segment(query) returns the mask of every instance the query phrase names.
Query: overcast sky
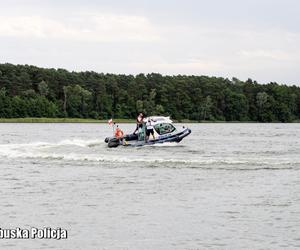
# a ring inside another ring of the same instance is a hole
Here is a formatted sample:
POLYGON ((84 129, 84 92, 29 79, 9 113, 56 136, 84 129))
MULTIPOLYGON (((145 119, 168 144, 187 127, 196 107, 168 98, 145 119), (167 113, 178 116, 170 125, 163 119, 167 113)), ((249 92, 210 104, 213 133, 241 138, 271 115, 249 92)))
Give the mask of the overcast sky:
POLYGON ((1 1, 0 16, 0 63, 7 62, 17 64, 30 64, 43 67, 64 68, 77 71, 92 70, 99 72, 122 73, 131 74, 157 72, 164 74, 187 74, 232 77, 236 77, 242 80, 249 78, 265 83, 275 81, 280 83, 300 85, 300 0, 148 0, 106 1, 80 0, 15 0, 1 1))

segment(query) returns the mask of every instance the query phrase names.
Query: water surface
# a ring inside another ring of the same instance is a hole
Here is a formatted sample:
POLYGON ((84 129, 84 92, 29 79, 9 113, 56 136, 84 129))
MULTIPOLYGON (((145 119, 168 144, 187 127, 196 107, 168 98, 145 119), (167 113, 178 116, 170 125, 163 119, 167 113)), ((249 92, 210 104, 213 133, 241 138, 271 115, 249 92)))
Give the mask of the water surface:
MULTIPOLYGON (((300 247, 300 124, 185 124, 192 129, 192 134, 178 144, 165 144, 135 148, 123 147, 109 149, 103 141, 106 136, 111 134, 111 127, 105 124, 0 124, 0 173, 1 193, 0 214, 1 228, 60 227, 67 229, 70 237, 66 240, 0 240, 0 249, 295 249, 300 247)), ((121 124, 124 131, 134 131, 134 124, 121 124)))

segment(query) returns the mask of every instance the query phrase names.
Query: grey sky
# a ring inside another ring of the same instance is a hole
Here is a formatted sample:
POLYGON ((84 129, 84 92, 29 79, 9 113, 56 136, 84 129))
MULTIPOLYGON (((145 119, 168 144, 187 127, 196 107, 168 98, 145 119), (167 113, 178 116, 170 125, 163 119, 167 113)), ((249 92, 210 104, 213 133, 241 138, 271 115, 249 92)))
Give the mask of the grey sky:
POLYGON ((249 77, 263 83, 274 81, 281 83, 300 85, 300 71, 298 66, 300 62, 300 1, 294 0, 212 0, 208 1, 196 0, 175 1, 165 0, 157 1, 134 0, 126 1, 49 0, 37 1, 33 0, 23 1, 13 0, 9 1, 1 1, 0 18, 0 63, 6 62, 22 64, 31 64, 44 67, 65 68, 69 70, 93 70, 99 72, 106 72, 131 74, 157 72, 164 74, 188 74, 230 77, 236 77, 245 80, 249 77))

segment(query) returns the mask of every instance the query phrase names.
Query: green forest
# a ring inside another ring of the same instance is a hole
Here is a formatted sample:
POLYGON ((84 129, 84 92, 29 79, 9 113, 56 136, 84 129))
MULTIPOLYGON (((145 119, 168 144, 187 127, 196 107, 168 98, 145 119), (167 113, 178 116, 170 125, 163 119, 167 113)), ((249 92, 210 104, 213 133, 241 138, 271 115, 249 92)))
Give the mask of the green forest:
POLYGON ((46 117, 53 118, 91 118, 95 119, 122 118, 134 119, 137 113, 142 111, 147 115, 169 115, 176 120, 207 121, 246 121, 269 122, 291 122, 300 120, 300 88, 295 86, 288 86, 272 82, 268 84, 260 84, 253 80, 241 81, 236 78, 229 79, 220 77, 175 75, 171 76, 165 76, 156 73, 132 75, 96 73, 91 71, 83 72, 72 72, 62 69, 48 69, 27 65, 6 64, 0 64, 0 118, 46 117))

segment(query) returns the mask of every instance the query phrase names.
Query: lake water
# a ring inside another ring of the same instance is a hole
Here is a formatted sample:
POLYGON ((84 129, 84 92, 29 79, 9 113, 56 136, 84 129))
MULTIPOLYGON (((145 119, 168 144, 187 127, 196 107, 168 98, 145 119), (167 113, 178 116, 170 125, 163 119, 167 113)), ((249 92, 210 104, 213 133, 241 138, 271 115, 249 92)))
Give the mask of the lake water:
MULTIPOLYGON (((111 127, 105 124, 0 124, 0 186, 0 228, 25 228, 38 227, 65 228, 68 232, 68 239, 61 240, 23 239, 14 240, 0 239, 0 249, 192 249, 300 249, 300 124, 184 124, 192 129, 192 134, 178 144, 165 144, 135 148, 123 147, 109 149, 103 141, 105 137, 111 134, 111 127)), ((134 131, 134 124, 121 124, 121 128, 128 132, 134 131)))

